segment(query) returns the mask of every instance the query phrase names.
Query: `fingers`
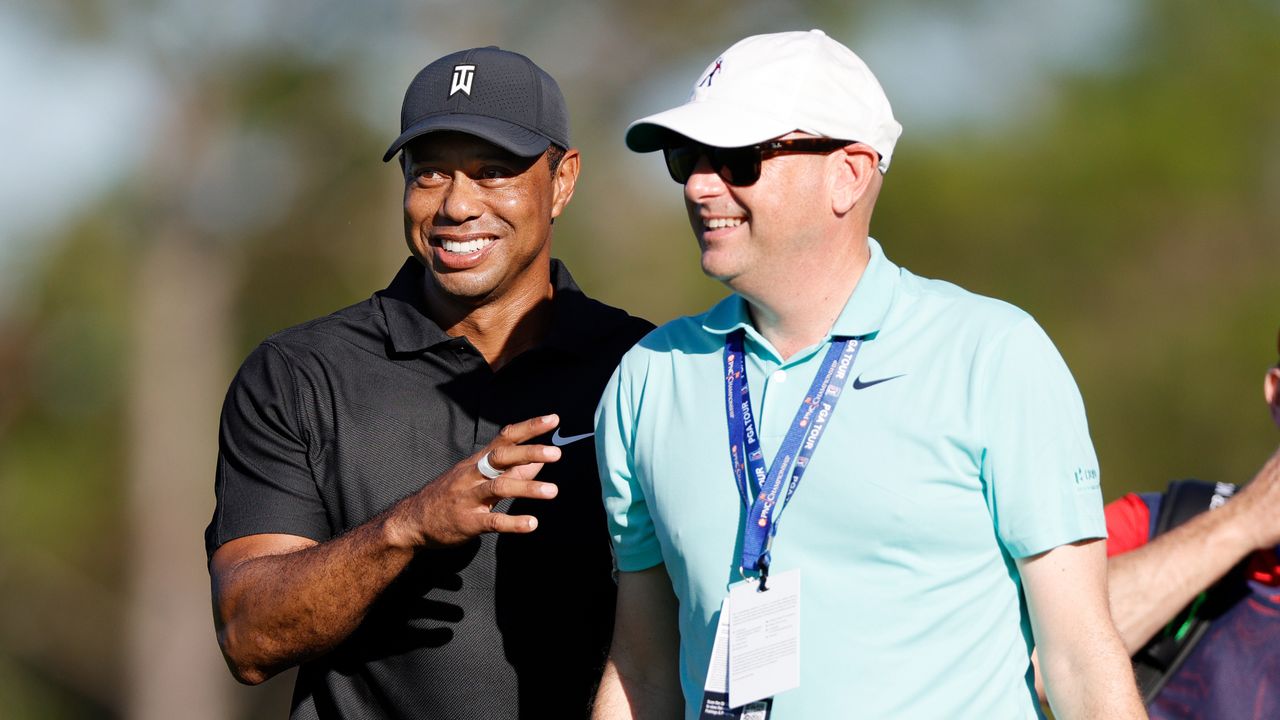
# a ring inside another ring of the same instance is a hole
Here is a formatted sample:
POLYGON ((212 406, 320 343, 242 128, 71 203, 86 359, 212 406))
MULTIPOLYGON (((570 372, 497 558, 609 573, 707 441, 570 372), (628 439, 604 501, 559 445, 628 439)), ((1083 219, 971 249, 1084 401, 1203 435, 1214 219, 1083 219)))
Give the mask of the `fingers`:
POLYGON ((559 447, 540 445, 500 445, 489 450, 489 463, 496 469, 504 471, 520 465, 536 463, 556 462, 561 456, 561 451, 559 447))
POLYGON ((491 445, 487 453, 488 464, 498 471, 504 472, 514 470, 519 479, 528 480, 535 476, 543 464, 559 460, 562 454, 560 448, 546 445, 523 445, 519 443, 550 431, 558 425, 559 419, 557 415, 552 414, 505 426, 491 445))
POLYGON ((526 515, 514 516, 501 513, 491 513, 480 516, 480 520, 482 527, 482 532, 509 533, 529 533, 537 528, 538 522, 535 517, 526 515))
POLYGON ((519 479, 506 476, 501 476, 486 482, 479 486, 479 492, 486 501, 492 501, 507 498, 552 499, 558 494, 558 486, 552 483, 539 482, 529 479, 519 479))
MULTIPOLYGON (((558 492, 558 488, 555 484, 515 479, 507 475, 484 482, 479 488, 483 504, 489 506, 504 498, 552 499, 558 492)), ((531 533, 538 527, 538 518, 528 515, 510 515, 500 512, 489 511, 473 516, 478 523, 477 533, 531 533)))
POLYGON ((473 456, 455 468, 451 485, 449 507, 453 510, 444 514, 450 518, 445 524, 452 528, 435 540, 438 545, 454 544, 483 533, 528 533, 537 528, 537 518, 526 515, 513 516, 489 510, 500 500, 510 498, 545 500, 556 497, 559 488, 553 483, 538 482, 533 479, 545 463, 558 461, 561 456, 561 448, 545 445, 521 445, 526 441, 552 431, 559 423, 558 415, 550 414, 505 426, 486 451, 473 456), (481 473, 477 462, 486 455, 490 466, 503 474, 491 479, 481 473))
POLYGON ((498 445, 503 442, 511 444, 518 444, 550 431, 558 425, 559 419, 557 415, 550 414, 505 426, 500 432, 498 438, 498 445))

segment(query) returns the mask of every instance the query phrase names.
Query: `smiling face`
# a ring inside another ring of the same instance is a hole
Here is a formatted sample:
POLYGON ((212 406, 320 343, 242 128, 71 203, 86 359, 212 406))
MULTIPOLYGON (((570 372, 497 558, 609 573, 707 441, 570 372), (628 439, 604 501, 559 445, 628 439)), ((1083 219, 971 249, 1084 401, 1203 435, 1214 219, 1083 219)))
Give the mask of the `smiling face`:
POLYGON ((701 262, 704 273, 747 296, 815 266, 833 241, 826 220, 830 212, 826 183, 826 172, 830 157, 818 154, 797 154, 769 157, 762 162, 759 180, 748 186, 732 186, 713 170, 705 157, 700 158, 684 187, 684 197, 691 226, 701 251, 701 262))
POLYGON ((551 223, 571 198, 579 164, 577 152, 570 150, 553 173, 549 168, 545 154, 532 158, 521 158, 474 136, 455 132, 438 132, 423 136, 406 147, 404 161, 405 174, 404 215, 406 241, 412 253, 427 268, 433 287, 452 299, 474 304, 498 299, 508 294, 544 290, 549 278, 551 223))

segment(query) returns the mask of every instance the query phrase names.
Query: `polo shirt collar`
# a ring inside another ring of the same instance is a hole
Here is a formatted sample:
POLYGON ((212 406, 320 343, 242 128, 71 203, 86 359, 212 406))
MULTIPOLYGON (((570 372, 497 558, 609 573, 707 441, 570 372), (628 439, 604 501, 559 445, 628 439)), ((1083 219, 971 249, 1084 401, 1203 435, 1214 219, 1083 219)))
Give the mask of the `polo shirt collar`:
MULTIPOLYGON (((826 337, 870 337, 879 331, 892 304, 901 270, 886 257, 880 244, 873 238, 868 238, 870 257, 868 264, 849 299, 826 337)), ((735 293, 716 304, 704 317, 703 328, 712 334, 726 334, 741 328, 758 339, 762 339, 752 324, 746 301, 735 293)))
POLYGON ((422 284, 426 268, 416 259, 410 256, 404 263, 387 288, 376 293, 385 318, 391 347, 397 353, 413 353, 453 340, 428 315, 422 284))
MULTIPOLYGON (((387 288, 376 293, 385 318, 391 347, 397 353, 415 353, 459 339, 448 335, 429 315, 422 288, 426 269, 417 259, 410 257, 404 263, 387 288)), ((552 326, 541 347, 551 347, 576 352, 589 348, 589 341, 605 328, 605 324, 593 321, 602 306, 585 296, 561 261, 552 258, 550 272, 553 289, 553 307, 552 326)))

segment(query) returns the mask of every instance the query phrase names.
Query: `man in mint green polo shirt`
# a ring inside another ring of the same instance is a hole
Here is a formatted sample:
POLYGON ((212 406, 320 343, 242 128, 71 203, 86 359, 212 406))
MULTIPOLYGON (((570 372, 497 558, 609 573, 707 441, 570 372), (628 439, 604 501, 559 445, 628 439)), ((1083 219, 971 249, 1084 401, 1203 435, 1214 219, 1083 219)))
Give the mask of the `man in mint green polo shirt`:
POLYGON ((636 152, 663 150, 672 177, 681 184, 704 270, 734 292, 703 315, 678 319, 651 333, 624 357, 597 412, 597 449, 619 574, 619 598, 613 645, 594 709, 595 718, 824 718, 1038 718, 1030 651, 1037 645, 1051 705, 1059 718, 1144 717, 1127 657, 1107 610, 1100 477, 1079 393, 1060 355, 1033 319, 1011 305, 917 276, 892 263, 867 229, 900 128, 875 77, 852 51, 816 30, 749 37, 715 58, 696 82, 689 103, 631 124, 626 142, 636 152))

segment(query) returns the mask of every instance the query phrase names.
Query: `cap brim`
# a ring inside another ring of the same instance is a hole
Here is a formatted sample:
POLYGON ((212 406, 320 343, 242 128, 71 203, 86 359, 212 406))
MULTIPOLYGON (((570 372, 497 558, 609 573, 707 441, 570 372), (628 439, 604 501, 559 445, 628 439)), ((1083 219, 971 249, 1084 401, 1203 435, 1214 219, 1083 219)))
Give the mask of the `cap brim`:
POLYGON ((786 127, 786 122, 761 112, 759 108, 748 108, 727 103, 703 100, 691 102, 641 119, 630 124, 626 130, 625 141, 630 150, 641 153, 655 151, 683 142, 682 137, 702 144, 717 147, 740 147, 755 144, 781 136, 798 128, 786 127))
POLYGON ((452 131, 469 134, 491 143, 520 157, 535 157, 544 152, 551 143, 549 138, 526 128, 503 120, 487 116, 456 113, 443 113, 425 118, 407 129, 393 142, 384 155, 383 162, 389 161, 407 144, 417 138, 433 132, 452 131))

